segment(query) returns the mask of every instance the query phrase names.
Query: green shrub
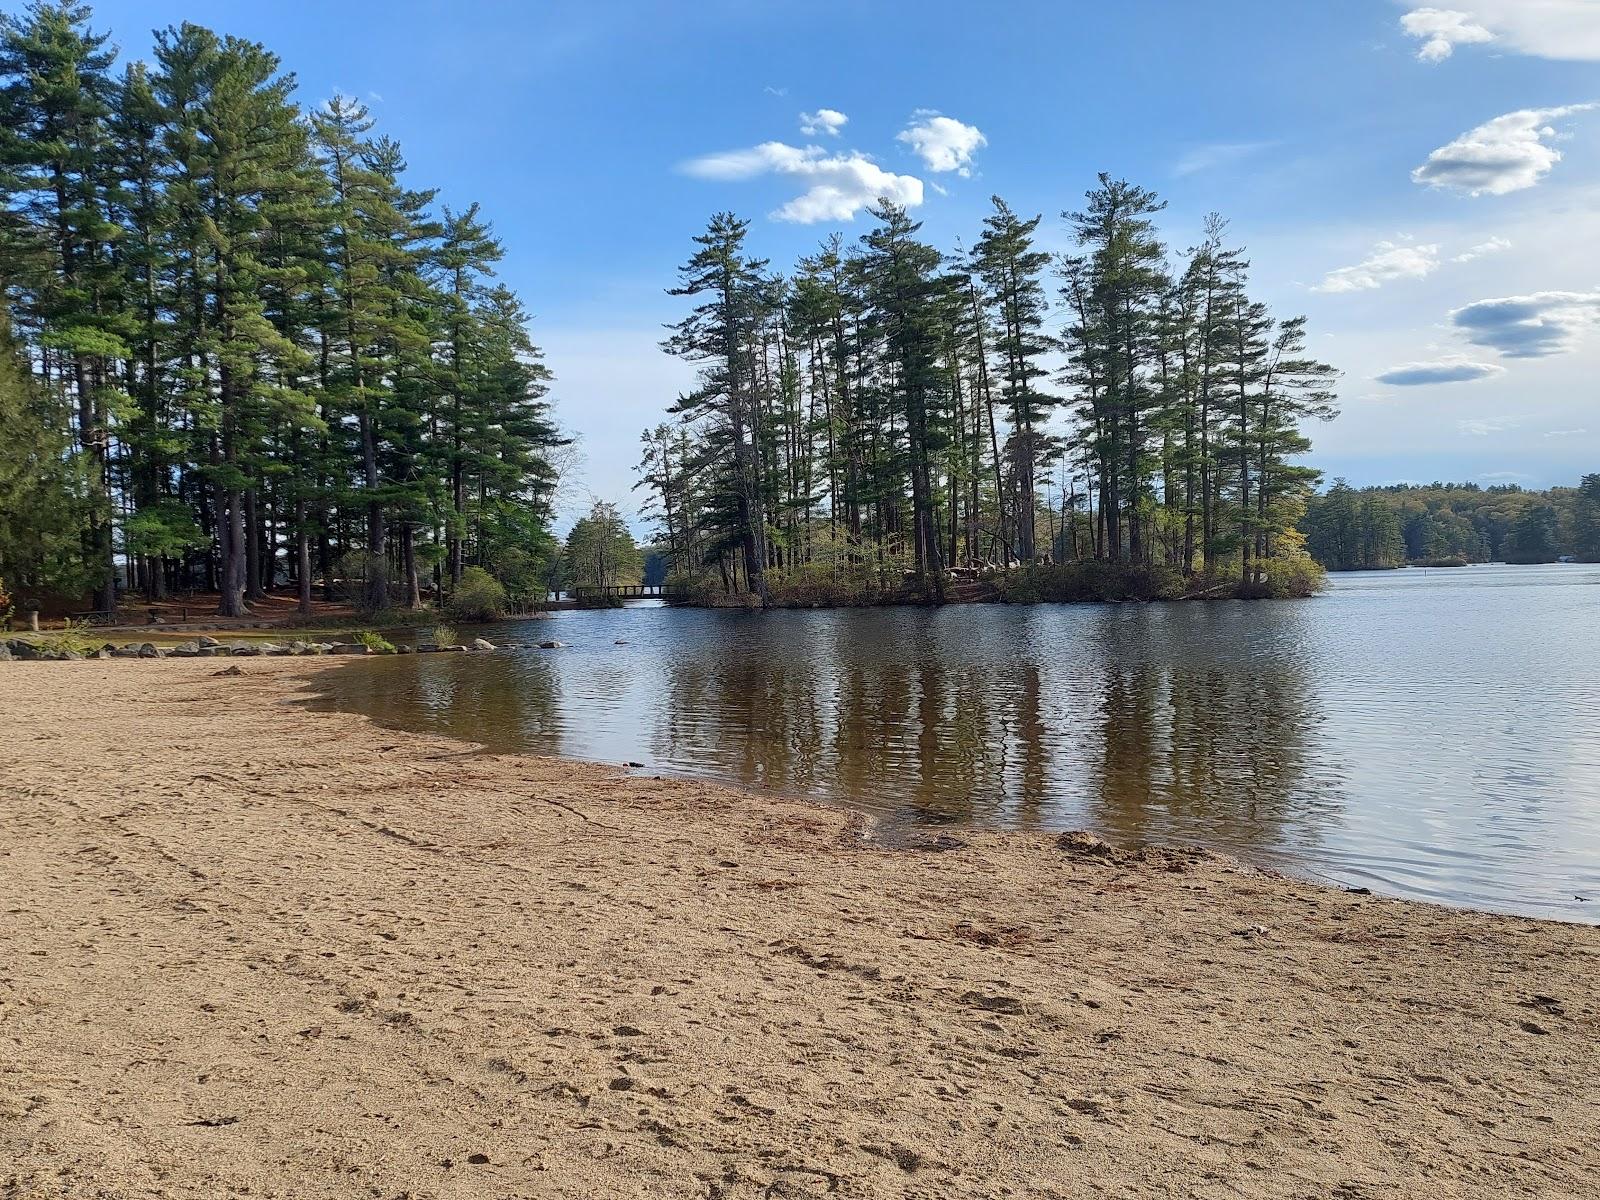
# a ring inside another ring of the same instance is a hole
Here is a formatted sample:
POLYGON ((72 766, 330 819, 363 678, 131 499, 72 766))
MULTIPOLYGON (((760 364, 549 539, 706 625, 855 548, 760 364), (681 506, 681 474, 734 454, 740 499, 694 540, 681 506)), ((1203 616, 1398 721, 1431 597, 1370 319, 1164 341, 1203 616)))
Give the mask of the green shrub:
POLYGON ((461 581, 447 603, 447 612, 452 618, 462 621, 489 621, 504 617, 508 597, 503 586, 481 567, 470 567, 465 570, 461 581))
MULTIPOLYGON (((1307 554, 1295 554, 1268 559, 1263 565, 1263 580, 1257 586, 1265 597, 1277 599, 1309 597, 1323 590, 1327 584, 1326 572, 1307 554)), ((1240 598, 1249 598, 1241 587, 1240 598)))
POLYGON ((438 646, 449 646, 457 644, 457 631, 447 624, 439 623, 422 632, 421 639, 422 643, 438 646))
POLYGON ((95 636, 88 622, 74 622, 68 619, 61 630, 38 635, 27 639, 41 651, 48 653, 70 653, 83 656, 92 655, 106 644, 104 636, 95 636))
POLYGON ((396 652, 395 646, 376 632, 371 630, 363 630, 354 634, 355 640, 375 652, 385 654, 392 654, 396 652))

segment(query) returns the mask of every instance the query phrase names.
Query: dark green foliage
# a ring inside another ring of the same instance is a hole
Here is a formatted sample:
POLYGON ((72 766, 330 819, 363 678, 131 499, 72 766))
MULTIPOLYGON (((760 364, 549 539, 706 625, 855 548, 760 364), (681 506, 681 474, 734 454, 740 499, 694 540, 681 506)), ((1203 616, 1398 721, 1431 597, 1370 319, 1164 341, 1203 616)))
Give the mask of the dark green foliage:
POLYGON ((1554 507, 1548 504, 1535 504, 1526 510, 1511 531, 1505 543, 1504 557, 1506 562, 1516 564, 1533 564, 1554 562, 1561 553, 1558 515, 1554 507))
POLYGON ((507 595, 503 586, 482 567, 465 568, 461 581, 452 593, 447 609, 453 620, 481 622, 498 619, 504 616, 507 608, 507 595))
POLYGON ((1300 461, 1311 447, 1303 426, 1333 416, 1332 370, 1308 356, 1303 318, 1277 319, 1246 295, 1247 262, 1224 244, 1225 224, 1215 217, 1177 276, 1154 223, 1164 204, 1146 189, 1104 176, 1067 224, 1083 253, 1061 260, 1061 303, 1052 311, 1044 277, 1051 258, 1036 246, 1040 218, 1021 219, 998 197, 972 252, 952 261, 919 238, 920 226, 893 203, 871 209, 876 222, 853 249, 834 234, 782 280, 746 251, 748 225, 729 213, 714 216, 673 293, 696 301, 665 347, 703 366, 701 386, 672 407, 678 421, 645 432, 640 486, 649 488, 671 574, 709 590, 782 604, 775 580, 800 596, 970 598, 968 582, 985 571, 1092 558, 1212 580, 1227 571, 1261 594, 1300 590, 1299 576, 1315 573, 1296 525, 1319 476, 1300 461), (1068 365, 1050 391, 1043 384, 1051 351, 1064 351, 1068 365), (1067 437, 1050 430, 1051 413, 1064 406, 1073 416, 1067 437))
POLYGON ((643 569, 643 556, 616 506, 603 502, 596 502, 589 513, 575 523, 566 541, 564 556, 566 586, 570 589, 632 585, 640 582, 643 569))
POLYGON ((548 527, 559 437, 545 400, 550 377, 527 333, 527 314, 513 293, 485 282, 502 251, 475 206, 433 216, 434 192, 409 186, 399 145, 375 133, 365 108, 342 96, 308 114, 296 103, 294 80, 266 47, 188 23, 156 31, 153 58, 112 73, 114 53, 81 4, 40 2, 0 26, 0 277, 28 371, 26 408, 43 427, 22 454, 48 457, 72 497, 31 526, 28 575, 99 588, 96 608, 113 606, 115 576, 157 598, 171 586, 217 589, 223 613, 238 614, 274 584, 292 578, 309 612, 316 578, 329 599, 352 583, 338 564, 359 565, 358 598, 366 608, 420 607, 426 577, 446 592, 471 564, 502 572, 520 588, 538 579, 556 551, 548 527))
POLYGON ((1572 533, 1570 545, 1572 554, 1581 562, 1600 562, 1600 472, 1583 475, 1572 504, 1572 533))
POLYGON ((82 534, 90 508, 85 481, 71 458, 66 417, 47 390, 33 386, 11 340, 4 312, 0 310, 0 427, 5 441, 0 451, 0 593, 8 593, 18 605, 50 595, 72 593, 87 583, 92 566, 83 556, 82 534))
POLYGON ((1441 483, 1352 489, 1342 480, 1309 502, 1301 526, 1309 553, 1328 570, 1360 570, 1407 565, 1446 565, 1501 561, 1517 563, 1551 562, 1566 554, 1585 560, 1584 545, 1591 547, 1587 561, 1600 561, 1600 536, 1595 533, 1600 511, 1600 476, 1588 475, 1577 489, 1559 488, 1537 493, 1517 486, 1441 483))

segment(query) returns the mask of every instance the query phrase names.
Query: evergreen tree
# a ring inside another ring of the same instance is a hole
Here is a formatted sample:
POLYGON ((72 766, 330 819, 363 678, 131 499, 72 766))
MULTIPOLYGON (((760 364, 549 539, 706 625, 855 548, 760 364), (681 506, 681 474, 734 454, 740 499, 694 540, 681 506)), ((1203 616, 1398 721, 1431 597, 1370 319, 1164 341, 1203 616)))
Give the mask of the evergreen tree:
POLYGON ((1600 473, 1592 473, 1582 476, 1573 505, 1572 530, 1572 553, 1581 562, 1600 562, 1600 473))
POLYGON ((1054 455, 1045 427, 1055 398, 1040 391, 1036 382, 1048 373, 1039 361, 1050 345, 1043 328, 1048 307, 1041 275, 1050 261, 1050 255, 1033 247, 1040 216, 1021 221, 998 195, 991 200, 996 212, 987 218, 972 255, 973 272, 982 280, 995 324, 991 347, 999 362, 1000 394, 1012 427, 1010 453, 1014 485, 1012 508, 1017 518, 1016 554, 1026 562, 1035 556, 1035 491, 1039 471, 1054 455))
POLYGON ((680 283, 668 293, 699 300, 692 312, 678 323, 662 347, 672 354, 701 365, 700 387, 679 399, 674 411, 691 420, 703 419, 713 430, 707 443, 723 448, 716 464, 728 481, 731 527, 725 524, 721 536, 738 544, 747 587, 765 602, 766 525, 755 440, 757 367, 752 349, 753 334, 760 324, 764 261, 753 260, 743 253, 749 223, 725 212, 713 216, 705 233, 693 239, 700 248, 680 270, 680 283))

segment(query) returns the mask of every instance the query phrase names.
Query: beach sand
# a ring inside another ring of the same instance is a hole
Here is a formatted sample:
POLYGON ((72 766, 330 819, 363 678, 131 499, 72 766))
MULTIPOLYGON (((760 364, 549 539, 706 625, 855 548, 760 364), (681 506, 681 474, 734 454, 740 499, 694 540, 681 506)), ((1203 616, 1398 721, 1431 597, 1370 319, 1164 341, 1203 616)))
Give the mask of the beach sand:
POLYGON ((854 1197, 1556 1198, 1600 1196, 1600 930, 1356 895, 1264 874, 1198 851, 1119 852, 1084 838, 956 832, 921 849, 874 848, 848 813, 593 765, 483 752, 292 704, 313 674, 364 663, 250 659, 231 677, 218 660, 0 664, 0 1198, 187 1198, 854 1197))

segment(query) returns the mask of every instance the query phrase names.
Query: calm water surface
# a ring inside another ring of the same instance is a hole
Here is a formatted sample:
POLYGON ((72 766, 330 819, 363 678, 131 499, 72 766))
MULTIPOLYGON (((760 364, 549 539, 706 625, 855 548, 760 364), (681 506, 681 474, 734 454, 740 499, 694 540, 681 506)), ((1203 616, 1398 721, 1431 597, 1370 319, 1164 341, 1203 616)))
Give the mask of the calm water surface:
POLYGON ((325 676, 325 704, 363 712, 392 727, 448 733, 502 749, 646 764, 652 771, 694 775, 869 809, 891 828, 922 824, 1095 829, 1114 842, 1196 842, 1322 880, 1475 907, 1600 923, 1600 566, 1423 569, 1335 577, 1331 593, 1307 602, 800 611, 756 614, 640 606, 498 626, 505 640, 561 639, 568 649, 366 660, 325 676))

